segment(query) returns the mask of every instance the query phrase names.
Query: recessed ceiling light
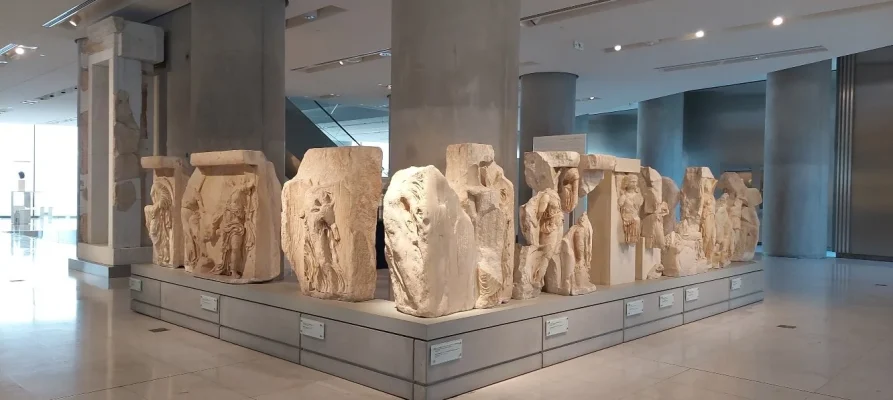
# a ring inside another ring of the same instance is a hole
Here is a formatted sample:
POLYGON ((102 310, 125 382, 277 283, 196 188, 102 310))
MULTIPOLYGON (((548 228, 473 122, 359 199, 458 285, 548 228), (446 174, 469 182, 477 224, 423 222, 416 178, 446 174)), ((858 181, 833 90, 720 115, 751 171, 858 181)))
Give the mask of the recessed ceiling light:
POLYGON ((622 46, 618 44, 619 45, 615 45, 614 48, 615 51, 620 51, 622 50, 622 46))
POLYGON ((772 20, 772 24, 775 26, 779 26, 783 24, 784 22, 784 18, 780 16, 778 16, 772 20))
POLYGON ((595 100, 595 97, 593 96, 591 96, 587 99, 591 100, 595 100))
POLYGON ((339 64, 343 66, 344 64, 345 66, 345 61, 341 60, 340 62, 339 60, 339 64))
POLYGON ((25 53, 25 49, 21 47, 16 47, 14 51, 15 53, 19 55, 23 55, 25 53))
POLYGON ((703 38, 705 36, 705 32, 702 30, 700 30, 696 32, 695 35, 696 38, 703 38))
POLYGON ((47 55, 43 54, 38 55, 41 57, 45 57, 47 55))
POLYGON ((77 23, 74 19, 71 19, 68 21, 72 26, 77 27, 78 24, 77 23))

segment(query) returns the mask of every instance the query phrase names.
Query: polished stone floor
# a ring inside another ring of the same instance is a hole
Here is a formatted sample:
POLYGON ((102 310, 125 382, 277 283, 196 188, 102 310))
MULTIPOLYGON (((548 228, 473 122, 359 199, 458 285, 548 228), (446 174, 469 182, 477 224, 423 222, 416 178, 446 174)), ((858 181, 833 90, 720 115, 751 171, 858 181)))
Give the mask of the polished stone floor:
MULTIPOLYGON (((893 400, 893 268, 890 264, 845 260, 806 261, 771 259, 767 271, 767 296, 764 302, 598 352, 460 396, 465 399, 810 399, 893 400)), ((67 258, 74 252, 73 246, 0 233, 0 400, 71 398, 79 400, 246 399, 387 399, 391 396, 321 373, 130 312, 127 288, 105 290, 92 286, 87 276, 67 272, 67 258)))

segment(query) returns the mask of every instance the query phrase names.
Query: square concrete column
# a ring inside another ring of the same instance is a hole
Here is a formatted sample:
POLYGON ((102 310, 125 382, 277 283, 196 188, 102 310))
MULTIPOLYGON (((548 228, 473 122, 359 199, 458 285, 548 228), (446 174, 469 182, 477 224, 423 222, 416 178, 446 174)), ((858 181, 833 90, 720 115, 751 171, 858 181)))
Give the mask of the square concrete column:
POLYGON ((79 42, 81 65, 79 99, 80 184, 78 240, 77 255, 80 260, 113 266, 151 261, 151 249, 144 231, 142 208, 144 204, 145 181, 140 166, 140 155, 151 152, 151 140, 148 136, 148 115, 146 73, 153 65, 163 60, 163 32, 160 28, 126 21, 117 17, 109 17, 89 27, 87 38, 79 42))

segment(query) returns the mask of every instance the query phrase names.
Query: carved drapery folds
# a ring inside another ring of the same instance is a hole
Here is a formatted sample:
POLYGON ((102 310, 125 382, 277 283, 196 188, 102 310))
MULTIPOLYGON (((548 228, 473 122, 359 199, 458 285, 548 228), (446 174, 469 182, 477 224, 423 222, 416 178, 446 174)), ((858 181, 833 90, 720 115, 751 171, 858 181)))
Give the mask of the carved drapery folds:
POLYGON ((188 182, 182 202, 182 221, 187 232, 186 245, 186 268, 197 276, 229 283, 247 283, 270 281, 281 274, 280 251, 280 220, 281 206, 280 199, 281 187, 272 164, 259 151, 233 150, 229 151, 191 154, 191 162, 196 168, 188 182))
POLYGON ((153 244, 153 263, 162 266, 176 268, 184 264, 185 239, 183 225, 181 217, 181 202, 188 178, 185 160, 178 157, 151 156, 141 158, 141 164, 143 168, 152 170, 152 185, 150 192, 151 204, 144 207, 146 225, 153 244))

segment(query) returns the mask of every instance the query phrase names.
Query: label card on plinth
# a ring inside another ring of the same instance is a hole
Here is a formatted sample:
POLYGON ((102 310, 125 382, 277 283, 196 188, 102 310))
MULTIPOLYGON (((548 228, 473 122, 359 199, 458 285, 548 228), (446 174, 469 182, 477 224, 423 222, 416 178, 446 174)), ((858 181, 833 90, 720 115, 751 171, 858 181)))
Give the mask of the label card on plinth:
POLYGON ((218 298, 212 296, 202 295, 200 297, 200 305, 201 309, 212 312, 217 313, 218 311, 218 298))
POLYGON ((659 308, 661 309, 674 306, 674 301, 675 301, 674 297, 674 293, 666 293, 668 294, 664 294, 660 295, 659 300, 659 308))
POLYGON ((456 360, 461 359, 462 355, 462 339, 458 339, 452 341, 431 345, 430 350, 430 365, 432 366, 456 360))
POLYGON ((321 340, 325 340, 325 324, 322 322, 302 317, 300 319, 300 334, 302 335, 321 340))
POLYGON ((644 299, 632 301, 626 303, 626 308, 627 312, 626 313, 627 317, 642 314, 644 311, 644 299))
POLYGON ((130 277, 132 278, 129 278, 129 288, 134 291, 141 292, 142 290, 142 280, 135 278, 130 277))
POLYGON ((695 301, 699 299, 699 290, 698 286, 693 288, 689 288, 685 290, 685 301, 689 302, 691 301, 695 301))
POLYGON ((569 323, 569 318, 566 316, 559 318, 547 320, 545 321, 546 328, 546 336, 548 337, 560 334, 568 333, 569 323))
POLYGON ((731 279, 731 289, 732 291, 741 289, 742 285, 742 278, 738 277, 731 279))

